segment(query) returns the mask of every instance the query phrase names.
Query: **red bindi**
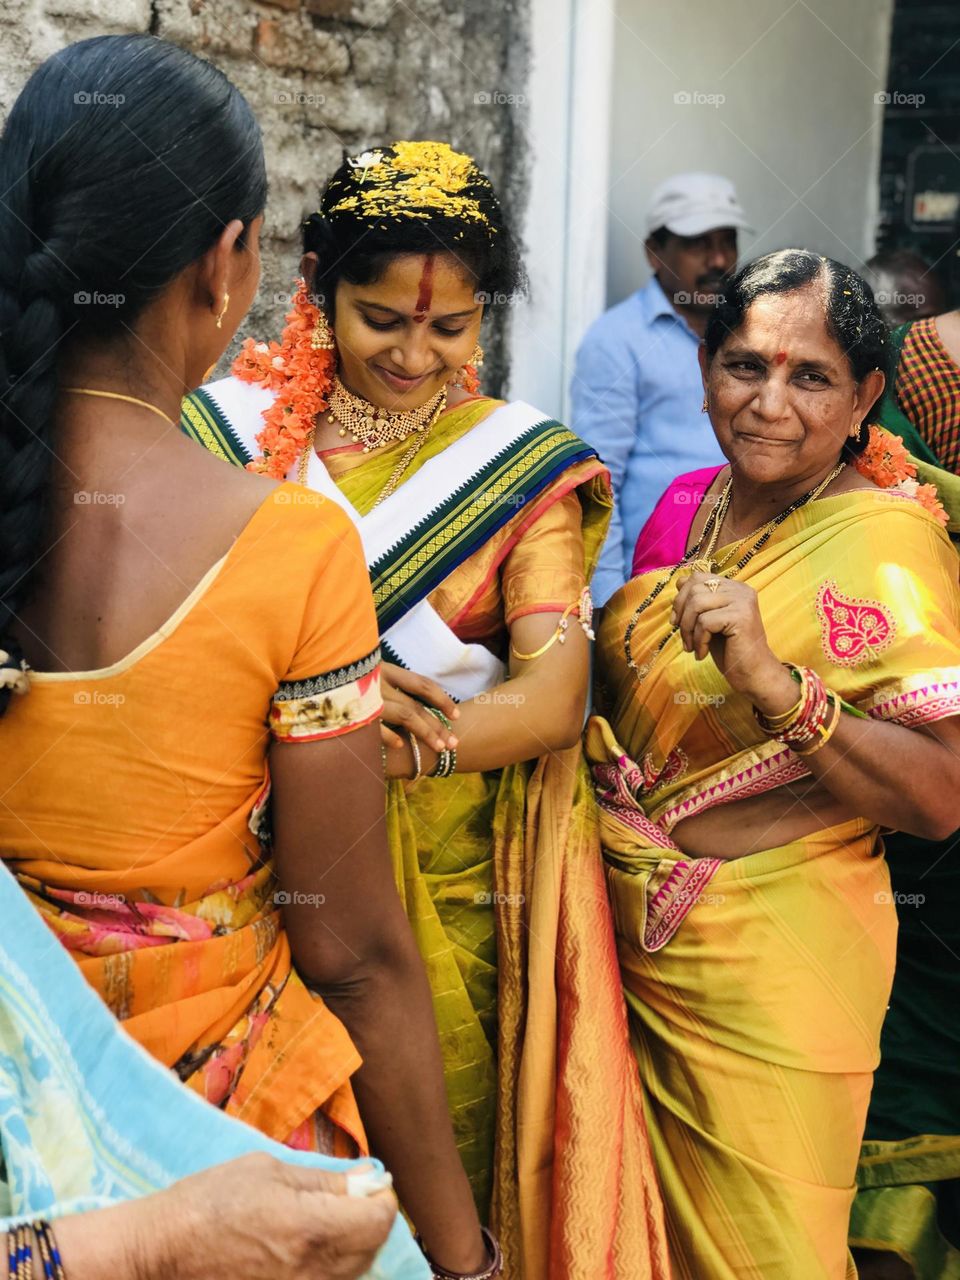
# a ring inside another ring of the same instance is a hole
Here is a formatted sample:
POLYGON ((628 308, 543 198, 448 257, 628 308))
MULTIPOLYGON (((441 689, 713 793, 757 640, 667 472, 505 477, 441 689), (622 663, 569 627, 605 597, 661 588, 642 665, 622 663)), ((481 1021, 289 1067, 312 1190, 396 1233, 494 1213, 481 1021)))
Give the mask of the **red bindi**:
POLYGON ((782 365, 787 359, 787 353, 784 351, 779 351, 775 357, 775 363, 778 365, 782 365))
POLYGON ((415 307, 415 313, 413 318, 416 323, 424 323, 432 302, 434 264, 434 255, 426 255, 418 288, 418 295, 415 307))

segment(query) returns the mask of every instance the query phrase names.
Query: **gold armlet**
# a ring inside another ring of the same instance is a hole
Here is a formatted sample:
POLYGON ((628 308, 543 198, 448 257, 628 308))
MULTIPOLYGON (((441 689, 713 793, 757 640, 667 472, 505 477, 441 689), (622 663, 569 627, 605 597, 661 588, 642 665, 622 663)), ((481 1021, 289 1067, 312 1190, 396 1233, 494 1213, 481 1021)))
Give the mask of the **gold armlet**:
POLYGON ((531 661, 544 655, 557 643, 564 644, 569 626, 569 617, 576 611, 578 615, 578 621, 589 641, 595 640, 595 634, 592 628, 593 605, 589 587, 585 587, 579 599, 568 606, 563 612, 553 633, 544 644, 531 653, 520 653, 511 642, 510 651, 513 657, 521 661, 531 661))

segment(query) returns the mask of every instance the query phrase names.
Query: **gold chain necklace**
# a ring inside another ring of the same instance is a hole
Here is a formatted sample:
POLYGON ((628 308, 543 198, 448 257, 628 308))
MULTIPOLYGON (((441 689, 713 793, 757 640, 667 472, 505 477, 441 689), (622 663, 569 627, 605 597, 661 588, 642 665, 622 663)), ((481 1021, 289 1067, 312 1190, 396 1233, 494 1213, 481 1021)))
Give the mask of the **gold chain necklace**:
POLYGON ((670 628, 648 660, 638 665, 634 659, 631 646, 632 636, 640 617, 681 569, 716 573, 728 563, 733 555, 744 543, 756 535, 756 541, 725 576, 732 577, 739 573, 768 540, 774 531, 793 513, 820 495, 830 483, 840 475, 847 463, 841 461, 818 485, 799 497, 773 519, 759 529, 739 540, 717 565, 713 562, 712 557, 729 504, 732 491, 732 474, 728 479, 718 502, 706 523, 700 539, 652 590, 636 609, 626 629, 624 637, 624 651, 628 667, 636 674, 638 683, 642 683, 660 654, 679 627, 670 628))
POLYGON ((335 377, 329 399, 329 413, 340 425, 340 436, 344 437, 350 433, 355 443, 362 444, 365 452, 405 439, 417 432, 424 432, 430 428, 446 407, 447 393, 446 385, 432 398, 414 410, 391 412, 381 406, 375 405, 348 391, 339 378, 335 377))
POLYGON ((130 403, 146 409, 161 417, 169 425, 177 425, 160 408, 142 399, 125 394, 96 389, 77 387, 62 387, 61 391, 73 394, 116 400, 130 403))

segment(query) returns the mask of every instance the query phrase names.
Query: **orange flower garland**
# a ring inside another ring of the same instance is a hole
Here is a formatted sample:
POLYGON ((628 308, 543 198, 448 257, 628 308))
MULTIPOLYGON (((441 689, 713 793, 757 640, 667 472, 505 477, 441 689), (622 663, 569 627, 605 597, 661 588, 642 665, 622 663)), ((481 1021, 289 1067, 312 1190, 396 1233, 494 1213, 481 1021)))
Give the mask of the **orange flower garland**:
POLYGON ((285 478, 305 448, 314 429, 317 416, 327 408, 329 394, 336 368, 335 350, 313 347, 313 337, 320 309, 310 301, 305 281, 299 278, 280 342, 258 343, 248 337, 232 366, 232 374, 243 382, 257 383, 278 394, 264 416, 264 427, 256 437, 261 455, 247 465, 247 469, 281 480, 285 478))
POLYGON ((869 429, 869 442, 854 464, 857 470, 881 488, 886 489, 896 487, 909 496, 914 498, 945 527, 950 520, 939 499, 935 485, 918 483, 916 466, 911 462, 901 437, 872 424, 869 429))

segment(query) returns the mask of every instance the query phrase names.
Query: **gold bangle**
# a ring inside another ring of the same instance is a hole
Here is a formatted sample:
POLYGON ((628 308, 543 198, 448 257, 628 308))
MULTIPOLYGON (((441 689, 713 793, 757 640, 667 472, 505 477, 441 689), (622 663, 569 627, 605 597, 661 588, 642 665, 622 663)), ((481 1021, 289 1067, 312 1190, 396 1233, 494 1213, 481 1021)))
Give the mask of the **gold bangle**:
POLYGON ((828 699, 832 697, 834 704, 834 713, 828 725, 821 724, 816 727, 819 738, 813 745, 805 749, 790 748, 794 754, 805 757, 814 754, 827 744, 837 729, 842 711, 842 700, 831 691, 827 693, 828 699))
POLYGON ((544 655, 556 643, 565 643, 566 633, 569 627, 569 616, 576 610, 579 614, 579 623, 588 639, 592 641, 596 638, 591 626, 593 607, 589 587, 585 587, 578 600, 570 604, 563 612, 553 633, 544 644, 534 651, 526 654, 519 652, 511 642, 510 649, 511 655, 521 661, 530 661, 544 655))

